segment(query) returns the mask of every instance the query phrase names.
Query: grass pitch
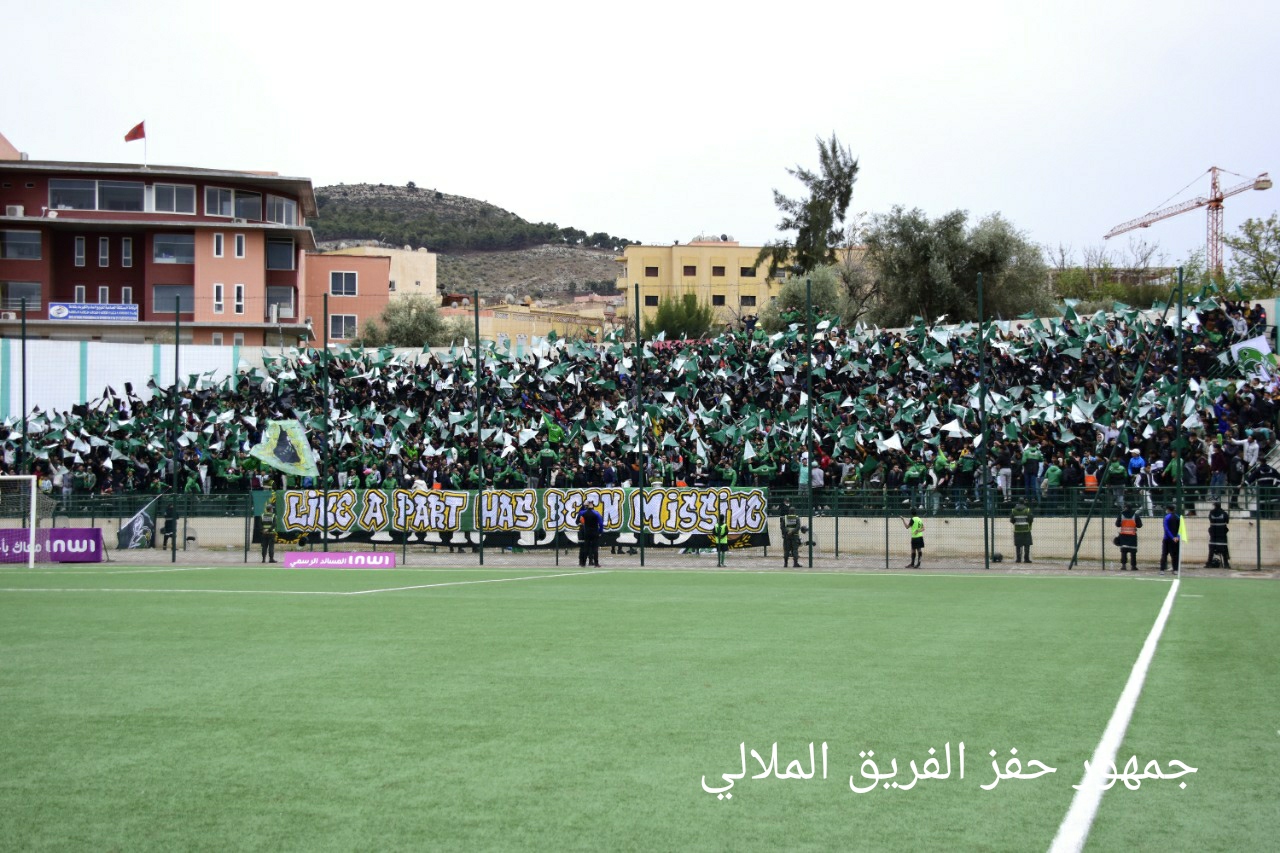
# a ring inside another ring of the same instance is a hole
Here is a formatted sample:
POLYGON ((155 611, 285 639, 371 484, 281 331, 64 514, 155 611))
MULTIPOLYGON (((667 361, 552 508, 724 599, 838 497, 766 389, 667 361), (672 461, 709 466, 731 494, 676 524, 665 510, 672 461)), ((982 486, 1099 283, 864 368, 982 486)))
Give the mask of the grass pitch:
MULTIPOLYGON (((1167 582, 1129 577, 616 571, 594 574, 519 568, 354 572, 235 568, 166 572, 115 568, 98 572, 5 570, 0 575, 0 834, 7 849, 423 849, 427 848, 1047 850, 1168 589, 1167 582), (863 793, 862 752, 873 751, 882 772, 896 759, 904 785, 913 777, 906 765, 965 742, 965 775, 863 793), (740 769, 740 748, 766 757, 778 745, 778 771, 800 757, 807 773, 811 741, 818 757, 814 779, 741 779, 724 801, 703 790, 740 769), (1012 748, 1057 770, 1040 778, 995 780, 990 749, 1004 768, 1012 748)), ((1198 773, 1105 794, 1089 849, 1266 850, 1279 828, 1280 586, 1260 580, 1185 580, 1119 757, 1183 761, 1198 773)))

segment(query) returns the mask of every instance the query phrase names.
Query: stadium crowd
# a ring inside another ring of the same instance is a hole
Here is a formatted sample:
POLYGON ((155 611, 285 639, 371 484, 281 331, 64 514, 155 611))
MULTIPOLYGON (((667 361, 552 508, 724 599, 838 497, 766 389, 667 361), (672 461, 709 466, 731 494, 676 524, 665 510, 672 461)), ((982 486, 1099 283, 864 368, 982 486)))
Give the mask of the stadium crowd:
MULTIPOLYGON (((307 429, 330 488, 508 488, 639 484, 760 485, 829 495, 833 490, 898 493, 920 511, 965 510, 981 494, 1051 505, 1073 490, 1142 494, 1181 482, 1193 497, 1236 501, 1252 484, 1273 485, 1280 381, 1261 375, 1246 378, 1229 356, 1231 344, 1269 330, 1265 312, 1202 294, 1187 305, 1181 357, 1186 388, 1177 383, 1178 336, 1172 316, 1123 307, 1080 318, 1069 305, 1061 319, 1004 321, 988 324, 985 366, 989 447, 981 462, 978 327, 925 325, 897 331, 838 328, 825 318, 814 327, 812 386, 807 391, 805 330, 799 321, 772 335, 753 327, 696 342, 649 340, 637 365, 634 344, 550 340, 519 354, 487 342, 480 352, 480 451, 476 443, 475 347, 402 355, 388 350, 300 351, 218 384, 195 375, 181 387, 114 390, 70 412, 31 412, 25 444, 16 417, 0 429, 4 471, 19 474, 26 462, 53 495, 159 492, 172 488, 174 463, 184 493, 230 492, 284 485, 283 478, 247 455, 271 419, 296 419, 307 429), (807 453, 810 394, 814 456, 807 453), (635 451, 640 430, 647 436, 644 454, 635 451)), ((289 486, 321 486, 315 478, 289 478, 289 486)))

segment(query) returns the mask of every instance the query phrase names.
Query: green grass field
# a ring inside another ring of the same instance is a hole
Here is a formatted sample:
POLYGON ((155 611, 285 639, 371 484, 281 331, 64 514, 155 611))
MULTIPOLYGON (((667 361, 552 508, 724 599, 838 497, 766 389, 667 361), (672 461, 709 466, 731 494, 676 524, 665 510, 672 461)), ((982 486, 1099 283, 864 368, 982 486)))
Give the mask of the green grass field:
MULTIPOLYGON (((0 577, 0 842, 5 849, 136 850, 376 850, 428 848, 1046 850, 1052 840, 1170 585, 1144 577, 618 571, 578 575, 549 569, 334 571, 223 568, 134 574, 117 566, 98 572, 4 570, 0 577), (965 778, 924 779, 909 790, 851 791, 865 785, 859 753, 872 749, 882 771, 896 758, 902 783, 913 778, 906 765, 965 742, 965 778), (702 790, 740 769, 740 745, 766 757, 777 742, 779 769, 801 756, 807 772, 810 741, 818 755, 814 779, 741 779, 724 800, 702 790), (991 790, 993 748, 1003 768, 1012 748, 1057 770, 1038 779, 1005 779, 991 790)), ((1182 761, 1199 771, 1178 781, 1147 780, 1136 792, 1118 784, 1105 795, 1088 846, 1091 850, 1271 850, 1280 824, 1280 586, 1264 580, 1185 579, 1119 757, 1182 761)))

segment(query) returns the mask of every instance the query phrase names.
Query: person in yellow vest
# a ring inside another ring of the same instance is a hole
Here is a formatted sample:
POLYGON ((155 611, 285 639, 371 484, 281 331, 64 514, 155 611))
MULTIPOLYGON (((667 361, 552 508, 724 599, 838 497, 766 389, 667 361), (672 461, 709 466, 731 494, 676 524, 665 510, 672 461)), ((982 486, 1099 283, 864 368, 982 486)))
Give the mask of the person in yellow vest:
POLYGON ((729 528, 727 514, 722 513, 713 529, 712 539, 716 549, 718 562, 717 565, 722 567, 726 565, 729 536, 729 528))
POLYGON ((276 498, 273 494, 268 500, 261 515, 261 549, 262 555, 261 562, 277 562, 274 555, 277 535, 276 526, 276 498))
POLYGON ((902 518, 904 526, 909 532, 911 547, 911 561, 904 567, 921 568, 924 545, 924 539, 923 534, 925 526, 923 520, 917 515, 912 515, 910 519, 902 518))

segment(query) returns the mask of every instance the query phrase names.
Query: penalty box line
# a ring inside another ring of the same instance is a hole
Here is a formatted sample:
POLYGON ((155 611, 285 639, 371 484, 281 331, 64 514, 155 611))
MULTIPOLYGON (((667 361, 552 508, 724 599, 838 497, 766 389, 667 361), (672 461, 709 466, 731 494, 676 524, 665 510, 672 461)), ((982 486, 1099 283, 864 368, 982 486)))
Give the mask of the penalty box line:
POLYGON ((1098 811, 1105 789, 1104 784, 1108 775, 1108 768, 1113 766, 1141 692, 1158 643, 1170 614, 1180 586, 1180 579, 1175 579, 1172 583, 1158 615, 1134 665, 1078 789, 1050 847, 1050 853, 1078 853, 1082 851, 1098 811))

